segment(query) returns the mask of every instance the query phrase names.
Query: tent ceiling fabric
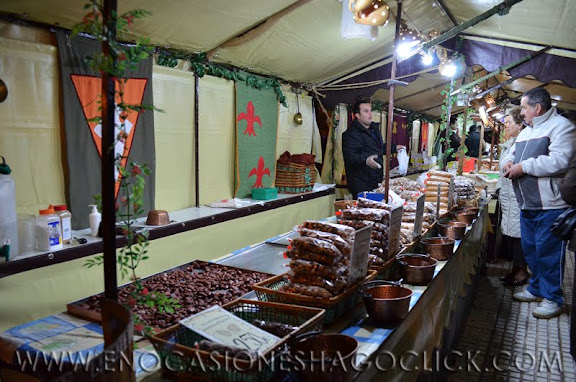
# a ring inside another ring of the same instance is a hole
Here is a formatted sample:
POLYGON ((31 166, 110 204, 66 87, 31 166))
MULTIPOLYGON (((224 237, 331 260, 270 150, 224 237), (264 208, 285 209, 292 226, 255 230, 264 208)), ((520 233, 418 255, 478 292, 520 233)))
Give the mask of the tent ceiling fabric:
MULTIPOLYGON (((258 73, 275 76, 289 81, 318 84, 333 80, 390 57, 392 53, 397 1, 390 0, 391 16, 387 26, 379 27, 379 36, 373 41, 366 39, 342 39, 340 34, 342 3, 338 0, 311 0, 287 13, 274 23, 262 24, 270 17, 301 0, 213 0, 209 1, 189 0, 118 0, 119 13, 132 9, 141 8, 151 11, 153 15, 137 21, 134 25, 134 35, 150 37, 153 45, 195 52, 208 52, 228 41, 252 29, 251 38, 239 45, 224 46, 212 57, 213 62, 229 64, 258 73)), ((496 15, 465 30, 466 34, 522 41, 540 45, 550 45, 576 51, 576 0, 524 0, 511 8, 509 14, 502 16, 496 15)), ((14 14, 23 19, 68 28, 81 20, 85 11, 82 6, 89 0, 0 0, 0 13, 14 14)), ((435 0, 403 0, 403 16, 409 26, 425 34, 434 29, 443 32, 454 26, 435 0)), ((423 89, 431 87, 434 94, 443 89, 435 87, 444 79, 422 76, 405 90, 397 90, 399 98, 404 98, 405 107, 418 111, 433 106, 432 100, 425 100, 423 89), (419 93, 411 100, 407 92, 419 93)), ((504 0, 443 0, 458 23, 468 21, 497 5, 504 0)))

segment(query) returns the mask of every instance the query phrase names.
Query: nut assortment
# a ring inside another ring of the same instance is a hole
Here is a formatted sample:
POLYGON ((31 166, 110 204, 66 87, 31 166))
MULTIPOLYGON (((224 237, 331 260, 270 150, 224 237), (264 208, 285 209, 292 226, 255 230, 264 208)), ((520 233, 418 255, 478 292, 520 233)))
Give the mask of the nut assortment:
POLYGON ((369 265, 378 266, 383 265, 388 260, 389 234, 389 229, 392 207, 386 203, 370 200, 363 198, 358 198, 358 208, 351 208, 342 211, 338 221, 342 224, 350 226, 356 229, 360 229, 367 225, 372 225, 372 231, 370 243, 369 265))
MULTIPOLYGON (((164 272, 147 278, 142 281, 143 286, 149 290, 163 293, 178 300, 181 307, 177 308, 174 314, 160 313, 156 309, 137 305, 135 309, 146 324, 156 328, 163 329, 175 324, 180 320, 190 316, 214 305, 223 305, 251 291, 252 284, 268 279, 271 275, 200 261, 195 261, 171 271, 164 272)), ((100 312, 100 303, 103 295, 99 294, 73 304, 86 310, 100 312)), ((129 299, 131 284, 118 289, 119 300, 125 303, 129 299)))

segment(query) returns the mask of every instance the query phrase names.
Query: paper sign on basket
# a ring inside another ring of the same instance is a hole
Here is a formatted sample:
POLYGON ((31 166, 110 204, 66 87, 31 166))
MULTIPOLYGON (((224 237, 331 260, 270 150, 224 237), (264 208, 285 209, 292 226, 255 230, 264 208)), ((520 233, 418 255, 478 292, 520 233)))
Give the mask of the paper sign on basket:
POLYGON ((372 229, 371 225, 356 231, 355 235, 354 244, 351 256, 348 279, 348 285, 352 285, 365 278, 368 270, 368 258, 370 246, 370 241, 372 229))
POLYGON ((181 324, 206 338, 211 341, 230 347, 243 349, 250 353, 263 353, 272 347, 282 339, 261 329, 240 318, 226 310, 218 306, 214 306, 180 321, 181 324))

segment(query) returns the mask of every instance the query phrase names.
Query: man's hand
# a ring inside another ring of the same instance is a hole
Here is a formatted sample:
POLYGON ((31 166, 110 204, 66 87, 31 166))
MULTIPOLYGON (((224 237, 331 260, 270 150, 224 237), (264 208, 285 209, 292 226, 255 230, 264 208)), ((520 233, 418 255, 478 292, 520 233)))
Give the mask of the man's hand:
POLYGON ((514 162, 507 161, 509 162, 506 162, 502 168, 503 170, 503 174, 505 173, 512 167, 513 163, 514 162))
POLYGON ((366 165, 369 167, 373 169, 381 169, 381 165, 374 160, 378 157, 376 154, 375 154, 370 156, 366 159, 366 165))
POLYGON ((516 179, 522 177, 524 174, 521 163, 516 164, 512 165, 511 164, 511 162, 506 163, 512 166, 507 166, 504 167, 505 171, 503 174, 504 177, 511 179, 516 179))

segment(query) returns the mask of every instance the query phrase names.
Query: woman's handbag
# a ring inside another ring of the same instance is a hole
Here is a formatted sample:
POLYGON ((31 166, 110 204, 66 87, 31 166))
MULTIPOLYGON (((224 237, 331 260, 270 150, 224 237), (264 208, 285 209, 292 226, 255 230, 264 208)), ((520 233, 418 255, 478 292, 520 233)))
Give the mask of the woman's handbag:
POLYGON ((576 208, 569 208, 558 217, 551 227, 551 230, 554 235, 563 240, 569 240, 571 239, 576 228, 576 208))

